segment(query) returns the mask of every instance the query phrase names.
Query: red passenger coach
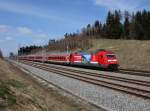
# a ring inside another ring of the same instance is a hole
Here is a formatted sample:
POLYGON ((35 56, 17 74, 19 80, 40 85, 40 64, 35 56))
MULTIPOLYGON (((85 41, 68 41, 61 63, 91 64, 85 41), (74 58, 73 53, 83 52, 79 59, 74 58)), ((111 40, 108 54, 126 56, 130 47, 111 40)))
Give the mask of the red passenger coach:
POLYGON ((38 54, 34 55, 21 56, 17 57, 21 60, 35 61, 42 62, 49 62, 54 63, 67 64, 87 66, 103 68, 108 69, 117 70, 119 65, 118 66, 118 61, 115 54, 111 51, 101 50, 103 49, 99 49, 93 52, 82 52, 66 53, 56 53, 50 54, 36 55, 38 54))
POLYGON ((70 57, 69 59, 70 55, 71 54, 50 54, 46 56, 48 62, 52 62, 63 63, 70 63, 70 57))
POLYGON ((82 55, 77 53, 74 53, 70 54, 70 62, 71 64, 78 63, 82 63, 82 55))
POLYGON ((36 61, 43 61, 44 59, 45 58, 41 55, 35 55, 33 60, 36 61))

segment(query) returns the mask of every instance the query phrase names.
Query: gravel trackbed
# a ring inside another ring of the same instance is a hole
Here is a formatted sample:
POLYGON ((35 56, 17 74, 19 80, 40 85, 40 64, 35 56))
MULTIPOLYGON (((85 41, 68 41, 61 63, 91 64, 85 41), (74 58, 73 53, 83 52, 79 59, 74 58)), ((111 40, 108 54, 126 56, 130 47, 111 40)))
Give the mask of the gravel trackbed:
POLYGON ((35 75, 44 79, 47 81, 48 81, 69 92, 72 94, 77 96, 87 101, 103 108, 110 111, 150 111, 150 101, 149 99, 145 99, 131 95, 124 93, 112 90, 107 88, 94 85, 80 81, 70 78, 66 77, 46 71, 36 68, 20 63, 14 62, 13 63, 17 65, 21 68, 23 68, 28 71, 35 75))

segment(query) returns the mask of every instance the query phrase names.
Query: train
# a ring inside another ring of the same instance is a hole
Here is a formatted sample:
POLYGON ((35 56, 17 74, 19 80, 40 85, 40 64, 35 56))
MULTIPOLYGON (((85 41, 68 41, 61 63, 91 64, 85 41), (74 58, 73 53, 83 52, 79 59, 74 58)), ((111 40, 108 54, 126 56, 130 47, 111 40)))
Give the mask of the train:
POLYGON ((103 69, 114 70, 118 70, 118 66, 119 66, 118 60, 115 53, 111 51, 107 51, 103 49, 97 49, 97 50, 90 52, 83 52, 83 51, 67 53, 56 53, 44 54, 40 54, 28 55, 18 56, 18 60, 25 60, 29 61, 44 62, 53 63, 64 64, 71 65, 86 66, 95 67, 103 69))

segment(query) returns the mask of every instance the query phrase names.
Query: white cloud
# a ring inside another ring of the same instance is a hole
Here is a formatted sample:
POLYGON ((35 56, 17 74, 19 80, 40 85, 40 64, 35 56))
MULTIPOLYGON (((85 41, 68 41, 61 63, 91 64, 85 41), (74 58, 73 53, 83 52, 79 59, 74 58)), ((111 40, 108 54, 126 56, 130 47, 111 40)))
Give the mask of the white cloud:
MULTIPOLYGON (((7 40, 5 41, 11 40, 16 37, 26 37, 30 38, 34 40, 35 39, 47 39, 45 40, 49 39, 49 34, 41 30, 40 31, 36 30, 38 31, 32 29, 32 28, 25 26, 20 26, 16 27, 8 25, 0 25, 0 35, 2 38, 3 36, 5 40, 3 41, 7 40)), ((1 41, 2 43, 2 40, 1 41)))
POLYGON ((18 27, 16 28, 18 32, 22 34, 29 35, 33 34, 33 33, 32 29, 31 29, 27 27, 18 27))
POLYGON ((11 28, 7 25, 0 25, 0 32, 4 33, 2 32, 8 32, 10 29, 11 28))
POLYGON ((43 39, 44 39, 49 37, 47 33, 40 31, 41 32, 36 31, 32 31, 34 30, 28 27, 17 27, 16 29, 18 33, 19 31, 19 34, 24 35, 28 35, 30 37, 40 39, 38 38, 43 39))
POLYGON ((138 5, 139 7, 142 2, 142 0, 127 0, 129 1, 125 0, 94 0, 94 2, 96 5, 105 7, 112 10, 114 9, 127 10, 132 11, 137 10, 136 7, 137 9, 138 5))

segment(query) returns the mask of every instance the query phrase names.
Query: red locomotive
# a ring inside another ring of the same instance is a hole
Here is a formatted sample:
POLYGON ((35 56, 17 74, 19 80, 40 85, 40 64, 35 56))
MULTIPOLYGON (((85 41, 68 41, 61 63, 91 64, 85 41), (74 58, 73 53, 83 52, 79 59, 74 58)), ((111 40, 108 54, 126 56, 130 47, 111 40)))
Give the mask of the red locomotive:
POLYGON ((58 63, 65 64, 82 65, 86 66, 97 67, 106 69, 117 70, 119 65, 116 56, 113 52, 100 49, 93 52, 88 53, 86 52, 81 52, 67 53, 51 54, 34 55, 20 56, 19 57, 20 60, 27 60, 32 61, 45 62, 58 63))

